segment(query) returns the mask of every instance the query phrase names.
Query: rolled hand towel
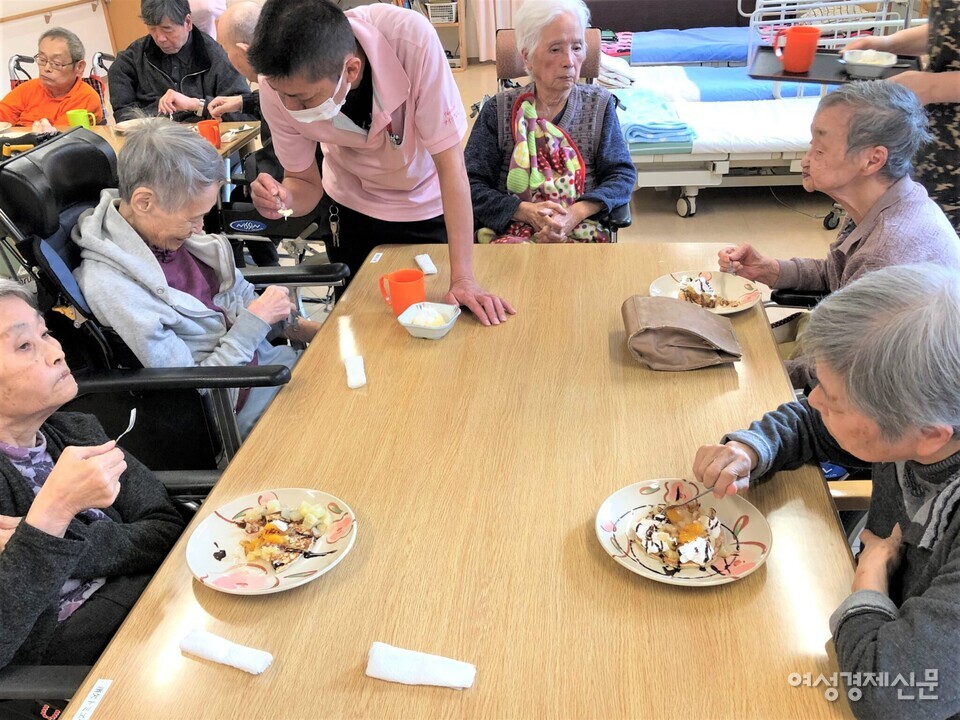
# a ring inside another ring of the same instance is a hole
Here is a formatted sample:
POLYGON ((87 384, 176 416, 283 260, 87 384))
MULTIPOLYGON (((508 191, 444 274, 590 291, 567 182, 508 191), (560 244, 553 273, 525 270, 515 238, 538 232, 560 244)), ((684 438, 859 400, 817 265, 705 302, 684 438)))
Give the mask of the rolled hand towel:
POLYGON ((182 651, 198 657, 234 667, 252 674, 259 674, 266 670, 272 662, 273 657, 270 653, 234 643, 214 634, 198 629, 194 629, 181 640, 180 647, 182 651))
POLYGON ((379 642, 374 642, 370 650, 366 672, 368 676, 384 680, 412 685, 421 684, 464 689, 472 686, 477 668, 472 664, 440 656, 395 647, 379 642))

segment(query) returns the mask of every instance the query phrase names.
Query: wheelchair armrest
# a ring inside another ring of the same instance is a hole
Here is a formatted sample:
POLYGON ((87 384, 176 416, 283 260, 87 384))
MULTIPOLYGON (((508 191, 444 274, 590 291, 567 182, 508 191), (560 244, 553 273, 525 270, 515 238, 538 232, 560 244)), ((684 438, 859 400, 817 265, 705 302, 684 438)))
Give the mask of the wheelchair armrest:
POLYGON ((90 666, 53 666, 9 665, 0 670, 0 700, 70 699, 82 683, 91 668, 90 666))
POLYGON ((295 266, 275 267, 249 267, 242 269, 243 276, 249 282, 258 286, 275 284, 280 285, 309 286, 335 284, 342 284, 350 275, 350 271, 347 265, 340 263, 318 264, 303 263, 295 266))
POLYGON ((184 496, 207 496, 221 476, 218 470, 185 470, 167 471, 155 471, 154 474, 164 486, 171 497, 184 496))
POLYGON ((785 289, 776 289, 771 292, 771 300, 773 304, 785 307, 813 308, 829 293, 813 291, 805 291, 785 289))
POLYGON ((607 214, 601 216, 601 221, 614 228, 622 228, 629 227, 632 223, 632 218, 630 204, 628 203, 614 208, 607 214))
POLYGON ((290 369, 282 365, 265 365, 259 366, 149 368, 141 369, 101 371, 85 374, 78 374, 76 378, 80 393, 104 393, 155 390, 225 388, 278 386, 288 383, 291 377, 290 369))

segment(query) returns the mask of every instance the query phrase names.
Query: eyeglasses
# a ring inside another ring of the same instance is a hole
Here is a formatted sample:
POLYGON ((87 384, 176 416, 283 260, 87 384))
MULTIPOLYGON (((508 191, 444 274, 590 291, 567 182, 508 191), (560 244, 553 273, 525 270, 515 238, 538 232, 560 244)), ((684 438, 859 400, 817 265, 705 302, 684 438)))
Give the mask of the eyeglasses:
POLYGON ((75 65, 78 61, 73 61, 69 63, 64 63, 57 60, 51 60, 37 53, 33 58, 40 68, 44 68, 49 64, 55 71, 62 71, 66 66, 75 65))

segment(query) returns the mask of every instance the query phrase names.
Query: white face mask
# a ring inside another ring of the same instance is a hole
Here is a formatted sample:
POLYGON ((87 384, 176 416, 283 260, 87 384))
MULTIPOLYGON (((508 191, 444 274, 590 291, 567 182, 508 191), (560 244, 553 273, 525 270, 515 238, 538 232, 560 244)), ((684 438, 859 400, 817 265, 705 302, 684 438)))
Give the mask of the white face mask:
POLYGON ((292 118, 301 123, 310 123, 318 121, 329 121, 338 115, 342 107, 345 103, 347 95, 351 88, 351 84, 346 82, 346 89, 340 102, 336 102, 334 98, 339 92, 342 84, 346 69, 346 63, 345 63, 336 87, 331 97, 326 100, 318 106, 301 110, 287 110, 292 118))

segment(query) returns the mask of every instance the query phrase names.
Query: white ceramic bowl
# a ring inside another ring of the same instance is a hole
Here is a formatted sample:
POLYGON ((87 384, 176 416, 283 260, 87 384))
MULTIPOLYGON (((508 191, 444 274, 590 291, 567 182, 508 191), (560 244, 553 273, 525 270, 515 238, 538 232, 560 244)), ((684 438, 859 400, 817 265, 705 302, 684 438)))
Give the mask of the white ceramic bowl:
POLYGON ((843 52, 843 60, 848 74, 853 77, 864 78, 877 78, 887 69, 897 64, 898 58, 896 54, 874 50, 851 50, 843 52))
POLYGON ((439 339, 445 336, 453 326, 461 312, 460 306, 428 302, 422 302, 410 306, 397 318, 401 325, 414 337, 429 339, 439 339), (424 326, 412 324, 420 309, 430 308, 438 312, 444 320, 444 324, 439 326, 424 326))

